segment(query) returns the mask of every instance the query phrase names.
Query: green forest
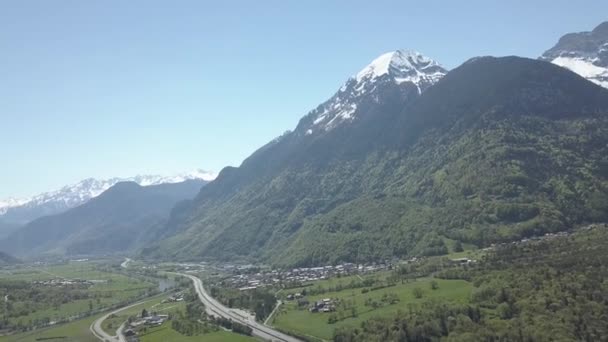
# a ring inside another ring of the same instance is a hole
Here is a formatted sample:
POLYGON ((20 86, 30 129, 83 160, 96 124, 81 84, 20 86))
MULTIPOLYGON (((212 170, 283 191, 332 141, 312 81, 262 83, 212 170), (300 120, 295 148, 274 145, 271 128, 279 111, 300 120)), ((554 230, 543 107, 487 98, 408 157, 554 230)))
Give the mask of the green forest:
POLYGON ((437 278, 469 280, 475 286, 468 304, 450 304, 445 302, 429 300, 419 305, 409 305, 393 317, 369 319, 356 327, 342 327, 335 330, 334 337, 335 342, 374 341, 560 341, 604 341, 608 335, 606 321, 608 317, 608 256, 605 252, 605 242, 608 237, 608 226, 597 225, 569 235, 502 246, 487 254, 484 259, 475 264, 446 269, 435 273, 437 278))

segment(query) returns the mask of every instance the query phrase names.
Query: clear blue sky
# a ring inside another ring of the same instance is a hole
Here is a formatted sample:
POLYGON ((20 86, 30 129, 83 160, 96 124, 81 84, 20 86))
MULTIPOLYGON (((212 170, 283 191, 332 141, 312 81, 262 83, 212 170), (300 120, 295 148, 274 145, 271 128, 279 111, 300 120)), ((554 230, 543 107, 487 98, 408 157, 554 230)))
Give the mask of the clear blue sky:
POLYGON ((0 3, 0 197, 33 195, 90 177, 105 177, 178 172, 199 168, 218 171, 225 165, 237 165, 258 147, 296 125, 299 118, 335 92, 345 80, 381 53, 399 48, 415 49, 451 68, 476 55, 516 55, 536 57, 555 43, 566 32, 589 30, 608 18, 608 1, 297 1, 293 0, 261 1, 41 1, 7 0, 0 3))

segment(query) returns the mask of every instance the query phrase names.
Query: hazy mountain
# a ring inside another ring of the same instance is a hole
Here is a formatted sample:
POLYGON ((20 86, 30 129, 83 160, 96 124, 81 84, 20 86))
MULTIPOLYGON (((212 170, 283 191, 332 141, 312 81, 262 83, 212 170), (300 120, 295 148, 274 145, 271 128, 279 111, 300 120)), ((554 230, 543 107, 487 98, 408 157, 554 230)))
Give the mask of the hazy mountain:
MULTIPOLYGON (((546 62, 514 57, 497 58, 483 57, 470 60, 441 78, 441 70, 433 67, 429 84, 408 80, 400 83, 395 68, 389 68, 365 87, 359 86, 360 78, 355 77, 327 102, 303 118, 294 132, 287 133, 258 150, 237 168, 225 168, 214 182, 203 188, 195 200, 175 209, 165 231, 166 239, 145 249, 143 255, 152 257, 195 258, 253 258, 283 265, 319 264, 344 260, 365 261, 396 256, 445 253, 451 241, 458 240, 481 246, 567 228, 584 221, 607 220, 608 190, 606 186, 608 166, 608 91, 565 69, 546 62), (348 89, 363 89, 358 94, 348 89)), ((411 74, 424 74, 424 68, 416 68, 411 74)), ((377 70, 372 64, 363 70, 377 70)))
POLYGON ((193 198, 207 181, 201 180, 188 180, 184 182, 145 186, 141 186, 134 182, 119 182, 98 196, 81 205, 58 214, 37 219, 14 232, 0 242, 0 249, 16 255, 27 257, 43 254, 70 255, 88 255, 121 252, 127 252, 154 238, 156 229, 164 224, 173 206, 180 201, 193 198))
POLYGON ((2 239, 7 236, 14 231, 20 227, 21 226, 17 224, 13 224, 0 221, 0 239, 2 239))
POLYGON ((0 251, 0 266, 9 265, 15 264, 20 262, 18 259, 6 253, 0 251))
POLYGON ((86 179, 76 184, 65 186, 58 190, 40 194, 31 198, 23 199, 8 199, 0 201, 0 225, 22 225, 40 217, 57 214, 80 205, 97 196, 119 182, 134 182, 142 186, 155 185, 169 183, 177 183, 192 179, 199 179, 207 181, 213 180, 216 175, 212 172, 200 170, 194 170, 196 171, 169 176, 151 175, 140 175, 128 178, 115 178, 99 180, 92 178, 86 179))
POLYGON ((550 61, 555 64, 562 66, 571 70, 599 85, 608 88, 608 22, 604 22, 590 32, 569 33, 560 38, 557 44, 553 47, 545 52, 541 57, 542 60, 550 61))

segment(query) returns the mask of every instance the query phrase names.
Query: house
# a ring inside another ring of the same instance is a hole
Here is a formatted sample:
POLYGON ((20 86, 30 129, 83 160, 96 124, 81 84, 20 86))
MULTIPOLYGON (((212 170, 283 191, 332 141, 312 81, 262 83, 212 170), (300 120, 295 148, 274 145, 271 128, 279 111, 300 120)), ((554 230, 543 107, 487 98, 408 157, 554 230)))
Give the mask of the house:
POLYGON ((147 325, 154 326, 159 326, 161 325, 168 319, 168 315, 156 315, 154 316, 150 316, 145 318, 146 322, 145 324, 147 325))
POLYGON ((335 311, 335 307, 334 303, 330 298, 326 298, 326 299, 321 300, 314 303, 313 304, 309 309, 310 312, 331 312, 335 311))
POLYGON ((454 258, 456 259, 451 259, 451 262, 458 264, 459 264, 463 265, 468 264, 476 261, 466 258, 454 258))

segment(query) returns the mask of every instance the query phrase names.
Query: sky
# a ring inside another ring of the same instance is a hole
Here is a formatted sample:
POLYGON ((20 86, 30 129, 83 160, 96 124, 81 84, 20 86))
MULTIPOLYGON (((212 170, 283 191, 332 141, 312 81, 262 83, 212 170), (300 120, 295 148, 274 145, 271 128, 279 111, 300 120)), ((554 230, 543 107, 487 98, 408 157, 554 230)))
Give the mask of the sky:
POLYGON ((401 48, 417 50, 450 68, 478 55, 516 55, 536 58, 566 33, 590 30, 608 18, 608 1, 356 1, 294 1, 152 1, 121 0, 61 1, 0 0, 0 198, 30 196, 89 178, 129 177, 138 174, 170 174, 197 169, 220 171, 225 165, 237 166, 257 148, 295 126, 302 116, 332 95, 349 78, 380 54, 401 48))

